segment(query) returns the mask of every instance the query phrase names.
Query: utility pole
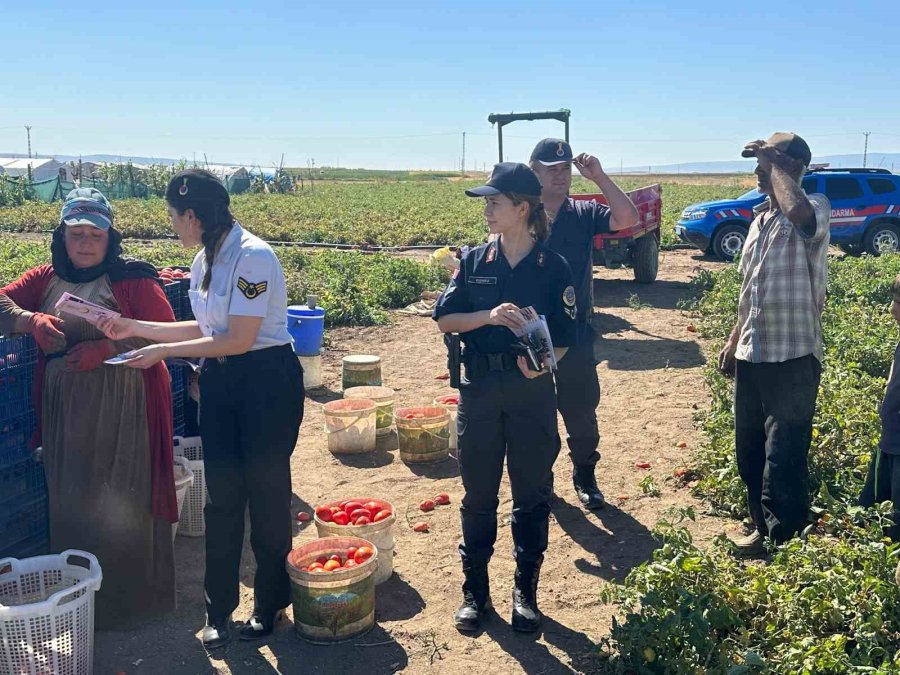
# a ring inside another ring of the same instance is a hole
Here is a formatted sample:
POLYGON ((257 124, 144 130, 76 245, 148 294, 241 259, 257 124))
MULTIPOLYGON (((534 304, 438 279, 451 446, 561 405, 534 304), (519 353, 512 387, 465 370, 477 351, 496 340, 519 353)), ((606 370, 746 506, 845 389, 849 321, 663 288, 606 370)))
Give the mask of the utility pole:
POLYGON ((27 136, 28 158, 31 159, 32 157, 31 143, 31 139, 30 132, 32 127, 29 125, 25 125, 27 136))
POLYGON ((462 132, 462 151, 461 172, 462 176, 465 176, 465 156, 466 136, 466 132, 462 132))
POLYGON ((872 132, 868 131, 863 133, 865 137, 864 153, 863 160, 863 168, 866 168, 867 164, 867 154, 868 140, 870 133, 872 132))

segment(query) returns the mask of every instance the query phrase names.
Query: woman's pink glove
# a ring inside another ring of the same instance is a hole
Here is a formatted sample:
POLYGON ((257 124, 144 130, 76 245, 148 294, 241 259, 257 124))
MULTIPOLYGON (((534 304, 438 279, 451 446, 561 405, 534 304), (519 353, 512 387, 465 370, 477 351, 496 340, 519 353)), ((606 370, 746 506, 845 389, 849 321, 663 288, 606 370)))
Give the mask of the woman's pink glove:
POLYGON ((53 354, 64 350, 66 345, 66 339, 61 330, 63 323, 62 319, 51 315, 37 312, 32 314, 28 320, 28 332, 32 335, 42 351, 46 354, 53 354))
POLYGON ((87 372, 100 366, 103 362, 116 354, 116 349, 114 344, 111 340, 101 339, 81 342, 68 351, 65 360, 68 370, 76 372, 87 372))

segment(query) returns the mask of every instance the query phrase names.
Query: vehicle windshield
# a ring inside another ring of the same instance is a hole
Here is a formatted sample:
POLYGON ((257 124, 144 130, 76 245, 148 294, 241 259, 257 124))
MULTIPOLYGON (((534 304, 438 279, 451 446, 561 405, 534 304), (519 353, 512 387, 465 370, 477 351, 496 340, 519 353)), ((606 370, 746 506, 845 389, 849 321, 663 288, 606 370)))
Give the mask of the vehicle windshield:
POLYGON ((749 200, 758 198, 764 195, 757 189, 753 189, 737 198, 740 200, 749 200))

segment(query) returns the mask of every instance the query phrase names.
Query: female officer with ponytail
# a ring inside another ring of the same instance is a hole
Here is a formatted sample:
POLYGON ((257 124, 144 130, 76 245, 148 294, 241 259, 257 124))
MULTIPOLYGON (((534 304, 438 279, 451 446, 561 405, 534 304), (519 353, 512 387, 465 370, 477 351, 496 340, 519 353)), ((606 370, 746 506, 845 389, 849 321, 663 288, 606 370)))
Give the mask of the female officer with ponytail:
POLYGON ((464 570, 463 603, 454 617, 460 631, 476 631, 490 603, 488 565, 496 538, 498 495, 505 457, 513 496, 512 531, 516 563, 512 627, 521 631, 536 631, 542 618, 536 603, 538 576, 548 541, 548 521, 553 477, 552 468, 560 449, 553 377, 545 371, 530 370, 524 357, 514 355, 515 330, 523 324, 518 310, 530 306, 546 318, 558 359, 576 339, 576 311, 572 275, 565 260, 545 246, 549 225, 540 200, 541 185, 535 173, 524 164, 497 163, 486 185, 466 192, 469 197, 485 197, 484 213, 493 241, 468 251, 436 306, 434 316, 442 333, 461 333, 465 377, 461 382, 458 415, 459 461, 465 492, 461 508, 462 542, 459 548, 464 570))
POLYGON ((174 229, 185 247, 203 246, 192 264, 190 298, 196 322, 162 323, 117 319, 100 326, 110 338, 140 337, 156 343, 131 353, 127 366, 145 368, 167 358, 204 357, 200 378, 200 426, 210 503, 205 507, 206 535, 206 590, 207 622, 201 639, 208 650, 225 645, 230 639, 231 614, 239 603, 239 571, 243 540, 245 507, 249 501, 252 546, 257 563, 254 614, 239 629, 241 639, 256 639, 270 634, 283 609, 289 604, 289 582, 284 563, 292 540, 290 459, 302 420, 304 394, 301 368, 293 352, 286 324, 287 297, 284 275, 277 257, 267 244, 244 229, 230 213, 228 191, 211 172, 191 168, 175 175, 165 192, 169 216, 174 229))

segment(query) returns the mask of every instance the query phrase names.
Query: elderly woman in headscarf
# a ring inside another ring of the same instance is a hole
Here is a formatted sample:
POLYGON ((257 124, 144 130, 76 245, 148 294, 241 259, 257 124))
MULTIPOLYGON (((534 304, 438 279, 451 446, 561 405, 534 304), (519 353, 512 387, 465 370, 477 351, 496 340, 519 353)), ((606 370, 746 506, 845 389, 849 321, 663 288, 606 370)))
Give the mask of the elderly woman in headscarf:
POLYGON ((55 303, 67 292, 131 318, 167 322, 175 321, 153 265, 122 257, 121 235, 113 226, 113 212, 106 198, 97 190, 82 187, 68 194, 51 242, 52 264, 32 268, 16 281, 0 289, 0 334, 31 333, 41 351, 35 375, 34 399, 39 423, 30 446, 42 445, 49 494, 51 550, 80 549, 97 555, 103 571, 103 586, 97 597, 96 622, 101 629, 129 629, 147 617, 171 611, 175 608, 174 561, 171 523, 178 521, 173 472, 171 380, 163 362, 143 371, 103 363, 110 357, 148 344, 136 339, 112 341, 86 319, 55 311, 55 303))

